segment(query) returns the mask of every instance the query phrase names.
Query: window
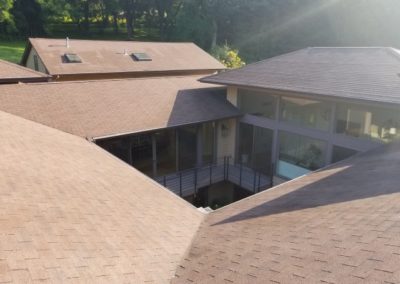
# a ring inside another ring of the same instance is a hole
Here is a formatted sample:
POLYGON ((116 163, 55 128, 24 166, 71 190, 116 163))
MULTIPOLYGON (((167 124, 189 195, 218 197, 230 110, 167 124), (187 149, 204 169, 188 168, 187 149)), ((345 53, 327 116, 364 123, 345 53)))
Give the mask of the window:
POLYGON ((285 132, 280 132, 279 160, 277 166, 277 172, 280 176, 291 179, 298 177, 307 173, 318 169, 324 166, 326 147, 326 142, 299 135, 285 132))
POLYGON ((209 122, 211 123, 206 123, 201 126, 202 136, 202 161, 203 165, 206 165, 214 162, 214 152, 215 132, 215 123, 213 122, 209 122))
POLYGON ((240 89, 238 92, 240 100, 239 107, 242 112, 253 115, 265 117, 271 119, 275 119, 276 106, 277 98, 274 96, 259 92, 247 90, 240 89))
POLYGON ((146 53, 132 53, 132 56, 135 61, 152 61, 152 58, 146 53))
POLYGON ((77 54, 68 53, 67 52, 64 56, 66 63, 80 63, 83 61, 80 58, 77 54))
POLYGON ((35 53, 35 55, 33 55, 34 65, 35 70, 38 71, 39 71, 39 66, 38 57, 35 53))
POLYGON ((177 168, 176 159, 176 131, 173 129, 169 130, 166 130, 155 133, 156 145, 157 172, 157 176, 160 176, 170 174, 176 172, 177 168))
POLYGON ((239 127, 240 136, 239 141, 239 153, 238 162, 244 165, 252 168, 262 172, 269 175, 271 169, 272 153, 273 135, 273 131, 269 129, 250 125, 249 124, 241 123, 239 127))
POLYGON ((361 106, 352 104, 338 104, 336 115, 337 119, 336 124, 336 133, 343 134, 355 137, 360 137, 378 140, 385 142, 389 142, 400 137, 400 112, 397 110, 386 108, 361 106))
POLYGON ((321 130, 328 131, 330 126, 331 106, 329 103, 299 98, 282 97, 281 106, 281 115, 280 119, 291 123, 310 128, 313 128, 321 130))
POLYGON ((358 153, 357 152, 356 150, 355 150, 342 147, 338 146, 333 146, 332 159, 332 163, 335 163, 348 158, 358 153))

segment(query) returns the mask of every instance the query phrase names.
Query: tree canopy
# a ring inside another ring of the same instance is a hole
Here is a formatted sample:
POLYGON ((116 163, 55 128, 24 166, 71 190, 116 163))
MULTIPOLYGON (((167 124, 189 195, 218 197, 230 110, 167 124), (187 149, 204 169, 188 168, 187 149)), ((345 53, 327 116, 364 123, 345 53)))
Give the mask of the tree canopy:
POLYGON ((400 47, 400 33, 396 30, 400 23, 400 1, 396 0, 232 0, 0 0, 0 37, 19 37, 38 36, 84 38, 131 39, 163 41, 192 41, 208 51, 219 49, 219 54, 224 51, 228 53, 225 47, 234 53, 238 53, 247 63, 308 46, 389 46, 400 47))

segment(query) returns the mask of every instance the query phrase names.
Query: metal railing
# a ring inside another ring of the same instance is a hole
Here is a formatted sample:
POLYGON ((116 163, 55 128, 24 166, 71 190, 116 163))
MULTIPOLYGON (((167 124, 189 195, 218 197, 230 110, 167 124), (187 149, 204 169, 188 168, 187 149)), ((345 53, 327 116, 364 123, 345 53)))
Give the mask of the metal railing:
POLYGON ((272 172, 273 166, 272 164, 270 169, 261 171, 251 168, 241 163, 236 163, 229 157, 225 157, 213 163, 207 165, 201 166, 154 178, 158 182, 175 193, 182 197, 188 196, 193 194, 197 196, 198 189, 224 181, 228 181, 253 193, 256 193, 269 188, 272 187, 273 181, 273 176, 272 172), (270 174, 265 174, 265 172, 269 172, 270 174))

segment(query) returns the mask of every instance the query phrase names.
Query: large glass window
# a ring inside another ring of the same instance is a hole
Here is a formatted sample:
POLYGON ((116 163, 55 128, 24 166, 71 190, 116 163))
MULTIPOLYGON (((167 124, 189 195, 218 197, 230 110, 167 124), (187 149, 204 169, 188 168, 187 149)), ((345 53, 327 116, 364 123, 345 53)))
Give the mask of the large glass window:
POLYGON ((242 112, 253 115, 258 116, 262 116, 267 118, 274 119, 275 117, 277 97, 264 93, 248 90, 240 89, 238 92, 240 99, 239 107, 242 112))
POLYGON ((279 160, 277 166, 277 173, 281 176, 292 179, 318 169, 324 166, 324 162, 326 149, 326 142, 299 135, 285 132, 280 132, 279 141, 280 141, 279 154, 279 160))
POLYGON ((197 126, 188 126, 179 128, 178 132, 179 138, 179 170, 183 170, 190 169, 196 167, 197 159, 197 126))
POLYGON ((253 168, 266 174, 269 174, 271 169, 272 153, 273 131, 269 129, 258 127, 254 127, 254 139, 253 158, 253 162, 252 166, 253 168))
POLYGON ((348 158, 358 153, 357 152, 356 150, 355 150, 342 147, 338 146, 333 146, 332 155, 332 163, 335 163, 348 158))
POLYGON ((400 137, 400 111, 386 108, 359 106, 351 104, 338 104, 336 116, 337 117, 336 126, 336 133, 357 137, 361 137, 380 140, 386 142, 391 141, 400 137))
POLYGON ((331 106, 329 103, 299 98, 282 97, 281 104, 281 115, 280 120, 290 122, 302 126, 326 131, 329 130, 330 122, 331 110, 331 106))
POLYGON ((215 132, 215 123, 211 122, 212 123, 207 123, 203 124, 201 129, 202 133, 202 160, 203 164, 209 164, 213 162, 214 162, 214 152, 215 132))
POLYGON ((132 164, 135 168, 149 176, 153 176, 153 164, 152 141, 152 134, 143 134, 141 135, 137 135, 130 137, 132 145, 131 151, 132 157, 132 164))
POLYGON ((166 175, 175 172, 177 168, 176 161, 176 133, 173 129, 171 130, 167 130, 155 133, 157 154, 156 153, 157 161, 157 176, 166 175))
POLYGON ((269 174, 271 169, 270 164, 271 166, 272 154, 273 131, 269 129, 258 127, 243 123, 241 122, 239 132, 240 130, 239 147, 239 155, 238 162, 244 165, 255 169, 264 173, 269 174))
POLYGON ((238 162, 243 164, 244 165, 251 166, 252 162, 253 140, 253 126, 248 124, 242 123, 240 123, 239 128, 239 153, 238 162))

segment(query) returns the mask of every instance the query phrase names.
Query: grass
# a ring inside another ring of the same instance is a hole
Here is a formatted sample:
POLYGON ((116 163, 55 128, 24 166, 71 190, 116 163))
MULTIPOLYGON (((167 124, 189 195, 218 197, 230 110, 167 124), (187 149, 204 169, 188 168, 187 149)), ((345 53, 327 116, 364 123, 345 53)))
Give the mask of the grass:
POLYGON ((25 48, 25 41, 12 41, 0 40, 0 59, 10 61, 15 63, 19 63, 20 61, 25 48))

